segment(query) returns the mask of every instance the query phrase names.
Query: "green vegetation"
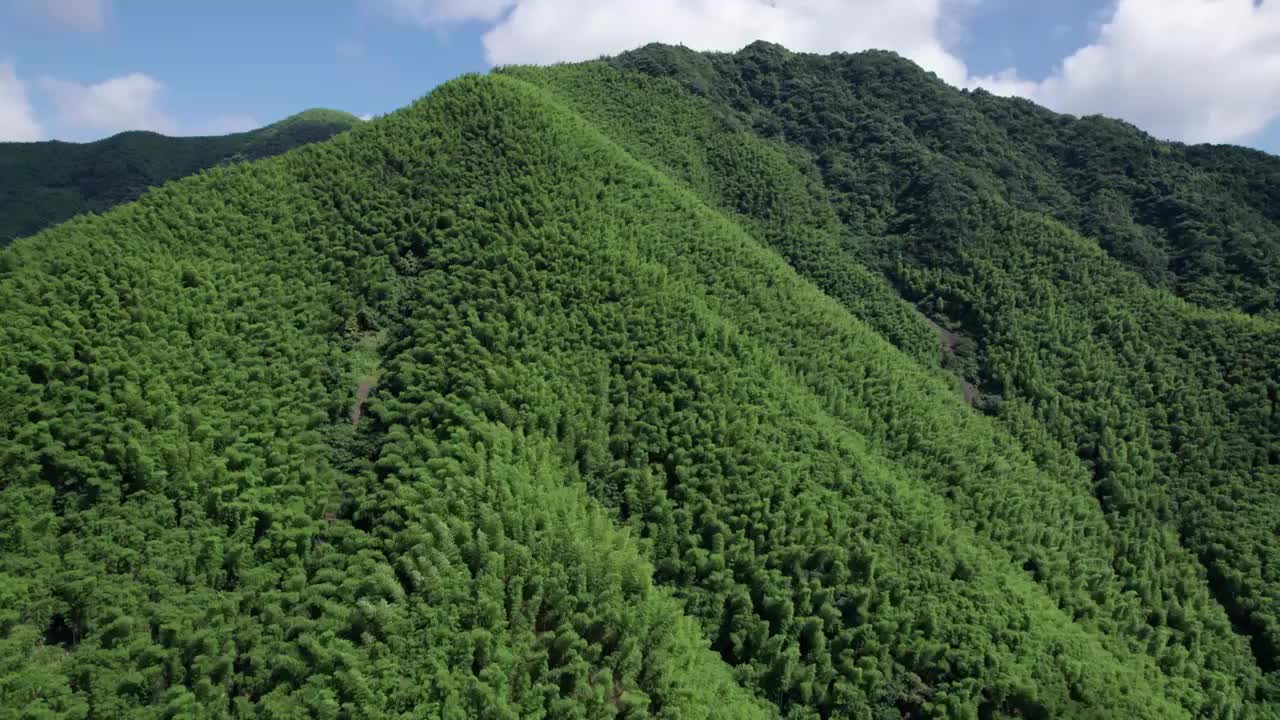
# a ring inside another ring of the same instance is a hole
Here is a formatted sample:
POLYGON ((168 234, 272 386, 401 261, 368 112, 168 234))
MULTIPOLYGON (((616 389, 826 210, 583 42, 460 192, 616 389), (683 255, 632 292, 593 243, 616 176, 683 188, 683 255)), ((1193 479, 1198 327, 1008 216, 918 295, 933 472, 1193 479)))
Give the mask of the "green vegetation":
POLYGON ((169 137, 149 132, 126 132, 96 142, 81 144, 54 141, 34 143, 0 143, 0 175, 6 179, 0 189, 0 246, 85 212, 100 213, 120 203, 135 200, 148 189, 222 163, 270 157, 309 143, 322 141, 361 123, 356 116, 335 110, 311 109, 253 131, 222 136, 200 137, 169 137))
MULTIPOLYGON (((994 196, 1018 208, 1048 215, 1100 243, 1108 253, 1149 282, 1199 304, 1257 312, 1280 311, 1280 158, 1241 148, 1159 142, 1123 122, 1098 117, 1076 118, 1053 113, 1024 100, 1001 98, 982 91, 959 92, 890 52, 823 55, 793 54, 774 44, 756 43, 736 54, 703 54, 656 44, 611 60, 610 65, 675 79, 693 93, 707 98, 753 132, 806 148, 822 172, 842 218, 859 237, 870 239, 901 233, 901 223, 920 222, 941 230, 967 220, 955 211, 994 196)), ((867 247, 868 258, 884 258, 883 248, 867 247)))
MULTIPOLYGON (((760 44, 729 56, 656 46, 605 61, 459 78, 406 109, 279 158, 216 167, 105 213, 53 227, 0 253, 0 447, 0 705, 24 717, 619 717, 1280 718, 1277 527, 1280 450, 1278 327, 1250 300, 1277 279, 1173 264, 1146 282, 1124 255, 1068 216, 1089 178, 1062 179, 1039 147, 994 124, 1000 100, 955 92, 887 53, 816 58, 760 44), (1000 129, 999 138, 937 130, 958 142, 992 142, 977 159, 925 132, 957 116, 1000 129), (1004 156, 1020 160, 1025 183, 982 168, 1004 156)), ((1211 177, 1245 222, 1271 222, 1265 158, 1225 149, 1180 148, 1179 171, 1211 177)), ((1133 215, 1134 232, 1180 249, 1174 229, 1133 215)))
MULTIPOLYGON (((737 55, 703 55, 657 45, 614 59, 610 65, 639 68, 719 102, 703 103, 729 127, 749 126, 783 146, 809 152, 809 171, 820 173, 845 227, 847 255, 882 269, 906 297, 949 327, 961 329, 971 355, 950 362, 979 393, 975 399, 1025 440, 1028 418, 1081 459, 1112 526, 1123 530, 1134 557, 1117 558, 1116 569, 1141 568, 1133 586, 1158 607, 1169 594, 1142 587, 1158 552, 1152 536, 1172 530, 1205 567, 1211 592, 1250 641, 1257 664, 1271 673, 1280 668, 1280 562, 1275 537, 1280 505, 1273 491, 1280 476, 1277 405, 1280 372, 1269 350, 1280 338, 1274 315, 1279 273, 1268 265, 1280 256, 1280 216, 1264 182, 1280 168, 1276 158, 1239 149, 1161 144, 1115 121, 1058 117, 1020 101, 959 93, 888 53, 810 57, 758 42, 737 55), (1264 311, 1261 318, 1197 309, 1152 288, 1097 251, 1099 247, 1147 277, 1152 273, 1115 244, 1126 232, 1118 225, 1099 224, 1070 197, 1122 196, 1135 208, 1151 201, 1154 187, 1177 196, 1201 218, 1195 224, 1133 213, 1129 228, 1171 251, 1172 284, 1194 301, 1264 311), (1075 217, 1083 231, 1096 230, 1098 241, 1089 241, 1059 224, 1075 217), (1038 145, 1028 145, 1029 115, 1040 119, 1038 145), (1063 165, 1043 146, 1076 159, 1063 165), (1048 121, 1061 129, 1051 138, 1048 121), (1150 156, 1139 163, 1136 147, 1150 156)), ((823 284, 808 268, 793 262, 797 270, 823 284)))

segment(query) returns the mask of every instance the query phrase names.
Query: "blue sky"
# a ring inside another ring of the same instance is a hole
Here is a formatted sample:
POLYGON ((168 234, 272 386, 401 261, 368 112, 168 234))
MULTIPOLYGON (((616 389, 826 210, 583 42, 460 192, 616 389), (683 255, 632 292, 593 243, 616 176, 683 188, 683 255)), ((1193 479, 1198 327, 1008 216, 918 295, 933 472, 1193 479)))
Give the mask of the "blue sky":
POLYGON ((78 140, 92 139, 117 128, 101 129, 62 120, 54 99, 42 89, 42 78, 50 77, 90 85, 134 73, 146 74, 162 85, 154 104, 177 126, 176 131, 187 135, 227 126, 266 124, 308 107, 331 107, 361 114, 387 112, 408 103, 454 75, 487 70, 478 26, 470 24, 443 32, 424 31, 373 12, 362 2, 246 2, 231 0, 224 2, 116 2, 110 5, 100 29, 76 29, 7 3, 0 11, 0 61, 11 60, 27 86, 27 96, 49 137, 78 140))
POLYGON ((133 126, 179 134, 222 132, 265 124, 307 107, 332 107, 363 115, 392 111, 458 74, 487 70, 492 63, 576 60, 657 40, 731 50, 759 36, 810 51, 853 50, 876 46, 898 50, 955 84, 1026 96, 1061 111, 1121 116, 1162 137, 1192 141, 1231 141, 1280 153, 1280 1, 1224 0, 1226 7, 1201 0, 617 0, 375 0, 168 2, 137 0, 0 0, 0 138, 92 140, 133 126))

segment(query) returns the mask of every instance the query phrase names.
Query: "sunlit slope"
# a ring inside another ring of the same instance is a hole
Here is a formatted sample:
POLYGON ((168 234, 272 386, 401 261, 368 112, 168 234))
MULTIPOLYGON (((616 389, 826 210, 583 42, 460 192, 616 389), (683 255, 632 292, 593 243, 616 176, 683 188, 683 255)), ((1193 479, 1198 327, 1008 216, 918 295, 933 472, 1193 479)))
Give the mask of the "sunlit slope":
POLYGON ((388 208, 444 211, 405 163, 430 165, 483 144, 483 135, 440 142, 445 117, 474 110, 477 127, 489 122, 489 84, 471 79, 355 136, 283 159, 221 169, 172 185, 102 217, 78 220, 17 243, 0 255, 4 393, 0 461, 4 465, 0 706, 35 717, 260 716, 264 717, 565 716, 653 715, 733 718, 760 714, 676 603, 657 587, 635 541, 626 537, 565 473, 547 442, 480 421, 455 428, 448 442, 390 472, 391 449, 437 429, 416 424, 410 437, 368 422, 353 430, 349 418, 356 358, 376 323, 389 335, 408 331, 376 313, 402 284, 392 262, 395 239, 420 232, 402 216, 382 225, 388 208), (392 498, 369 507, 364 499, 391 488, 401 474, 407 482, 392 498), (375 469, 367 457, 376 447, 385 457, 375 469))
MULTIPOLYGON (((1060 527, 1057 541, 1048 542, 1079 574, 1086 565, 1102 561, 1115 567, 1117 590, 1136 589, 1142 602, 1123 602, 1130 608, 1114 630, 1143 639, 1157 656, 1181 655, 1175 644, 1201 646, 1207 629, 1219 660, 1210 661, 1233 676, 1252 663, 1234 658, 1244 652, 1211 597, 1193 553, 1180 549, 1177 535, 1164 525, 1169 513, 1169 489, 1151 486, 1151 466, 1134 463, 1125 481, 1129 499, 1119 508, 1091 474, 1092 467, 1061 450, 1053 435, 1070 442, 1075 425, 1055 411, 1063 402, 1050 398, 1022 400, 1011 395, 1019 386, 1013 382, 983 389, 1006 392, 1002 425, 1014 431, 1047 475, 1039 484, 1065 484, 1058 491, 1082 507, 1082 516, 1062 515, 1065 500, 1028 502, 1038 518, 1016 520, 1000 530, 1010 551, 1026 558, 1036 577, 1048 580, 1056 574, 1038 553, 1044 528, 1060 527), (1144 491, 1166 500, 1145 503, 1133 495, 1144 491), (1102 544, 1068 539, 1083 531, 1102 544), (1171 601, 1179 608, 1169 621, 1164 606, 1171 601), (1112 530, 1100 529, 1103 508, 1112 530), (1089 500, 1090 489, 1103 501, 1102 508, 1089 500)), ((821 213, 791 213, 805 195, 796 179, 806 167, 803 154, 791 156, 794 169, 772 160, 783 154, 768 143, 719 119, 715 106, 688 94, 666 79, 637 76, 592 64, 541 70, 519 68, 510 70, 549 88, 623 144, 667 167, 698 169, 727 146, 738 161, 713 173, 683 172, 687 182, 723 196, 750 197, 751 202, 720 203, 752 228, 764 223, 776 228, 771 237, 758 235, 782 252, 799 271, 823 286, 823 255, 797 260, 786 251, 790 238, 803 237, 810 222, 821 213), (665 136, 659 128, 678 128, 665 136)), ((1213 326, 1228 330, 1228 340, 1215 341, 1221 350, 1201 361, 1209 365, 1224 347, 1266 370, 1266 324, 1205 312, 1126 280, 1126 273, 1085 241, 1051 223, 1023 220, 1023 224, 978 225, 971 235, 984 241, 965 242, 965 258, 983 249, 1002 258, 1003 278, 986 292, 969 292, 983 299, 989 323, 1005 332, 1003 343, 1020 343, 1020 350, 1006 350, 1006 357, 1036 357, 1032 342, 1062 348, 1059 364, 1091 357, 1093 364, 1105 363, 1112 352, 1107 340, 1091 340, 1077 329, 1073 337, 1061 337, 1067 307, 1077 315, 1117 316, 1116 299, 1131 299, 1140 307, 1148 307, 1146 325, 1166 323, 1157 329, 1187 345, 1200 342, 1213 326), (999 319, 1016 314, 1021 318, 1015 332, 999 319), (1175 333, 1170 327, 1186 316, 1189 321, 1175 333), (1078 282, 1085 277, 1099 278, 1101 283, 1078 282), (1037 232, 1056 241, 1036 241, 1037 232), (1042 247, 1023 245, 1033 241, 1045 243, 1042 247)), ((960 468, 979 470, 959 447, 972 447, 971 433, 937 443, 954 456, 950 464, 916 454, 903 454, 918 466, 923 478, 943 483, 960 468)), ((1219 404, 1221 408, 1258 406, 1264 413, 1235 420, 1227 413, 1215 420, 1224 435, 1255 422, 1266 433, 1266 392, 1257 397, 1244 390, 1235 405, 1219 404)), ((1234 533, 1222 526, 1215 533, 1235 544, 1254 542, 1265 548, 1261 536, 1249 536, 1249 527, 1264 529, 1266 524, 1249 523, 1234 533)), ((1140 420, 1147 406, 1171 403, 1166 395, 1129 398, 1130 416, 1140 420)), ((853 313, 873 318, 865 309, 869 301, 887 305, 871 292, 851 300, 832 292, 853 313)), ((851 370, 834 368, 821 380, 828 388, 846 384, 851 370)), ((1268 507, 1265 497, 1230 506, 1262 516, 1268 507)), ((919 415, 941 414, 947 403, 929 398, 918 406, 919 415)), ((818 341, 795 341, 799 360, 814 352, 816 343, 832 344, 828 337, 818 341)), ((1156 362, 1161 353, 1151 349, 1145 354, 1130 353, 1125 363, 1146 359, 1156 362)), ((1203 486, 1179 488, 1184 499, 1212 492, 1203 486)), ((909 270, 922 278, 955 277, 934 269, 909 270)), ((831 257, 830 267, 854 262, 851 250, 831 257)), ((1244 670, 1247 697, 1257 679, 1257 669, 1244 670)), ((935 304, 921 293, 907 293, 931 311, 935 304)), ((1253 455, 1266 464, 1265 441, 1253 455)), ((1085 386, 1073 390, 1087 397, 1098 389, 1085 386)), ((911 403, 909 397, 899 396, 896 411, 911 403)), ((1151 378, 1134 378, 1137 388, 1148 386, 1151 378)), ((1020 479, 1010 485, 1027 492, 1028 483, 1020 479)), ((997 441, 998 454, 1007 455, 1006 441, 997 441)), ((1239 361, 1234 372, 1248 372, 1247 362, 1239 361)), ((1084 410, 1077 408, 1074 417, 1082 426, 1084 410)), ((1114 458, 1103 473, 1119 466, 1114 458)), ((1130 333, 1141 323, 1129 320, 1130 333)), ((1001 210, 986 208, 987 218, 1001 210)), ((1183 356, 1195 356, 1188 347, 1183 356)))
POLYGON ((815 284, 904 351, 931 365, 939 362, 939 340, 917 312, 844 247, 851 240, 822 188, 820 177, 804 153, 750 134, 728 114, 689 93, 676 80, 648 78, 635 72, 622 72, 604 65, 586 64, 551 68, 509 67, 501 71, 544 87, 636 157, 691 188, 707 203, 733 215, 735 221, 761 242, 773 248, 815 284))
MULTIPOLYGON (((631 717, 1183 717, 1263 715, 1258 668, 1199 578, 1170 570, 1154 587, 1179 587, 1180 616, 1155 622, 1120 549, 1126 544, 1092 496, 1089 474, 1043 432, 1016 439, 1003 423, 978 415, 931 361, 927 330, 880 279, 848 260, 827 278, 799 264, 841 242, 830 220, 736 212, 728 200, 750 196, 782 209, 806 175, 784 148, 720 145, 713 168, 731 178, 762 177, 751 193, 671 175, 661 152, 627 152, 628 139, 563 93, 503 75, 452 81, 412 107, 305 150, 175 183, 117 210, 57 227, 0 253, 0 390, 23 401, 0 408, 3 528, 0 681, 4 704, 71 715, 631 717), (351 421, 358 382, 377 379, 358 425, 351 421), (784 245, 793 228, 803 229, 806 245, 784 245)), ((1169 537, 1169 567, 1192 562, 1169 537)))
MULTIPOLYGON (((941 424, 956 403, 917 371, 913 380, 905 372, 897 382, 914 390, 867 399, 858 412, 881 407, 882 421, 911 432, 883 433, 884 447, 951 498, 962 516, 995 540, 1077 615, 1155 657, 1168 674, 1188 678, 1204 690, 1199 713, 1231 712, 1218 694, 1232 684, 1229 694, 1273 713, 1272 700, 1265 700, 1257 664, 1249 658, 1249 638, 1236 637, 1219 599, 1233 615, 1242 603, 1266 602, 1267 594, 1224 596, 1205 576, 1193 553, 1179 546, 1178 526, 1169 522, 1171 490, 1152 478, 1152 467, 1134 449, 1130 468, 1108 448, 1108 465, 1100 468, 1062 449, 1079 432, 1090 432, 1081 403, 1012 397, 1013 382, 995 433, 985 435, 963 411, 941 424), (1041 472, 1011 447, 1010 431, 1017 435, 1041 472), (1121 482, 1129 496, 1121 506, 1106 489, 1121 482)), ((774 226, 773 237, 755 232, 788 257, 789 238, 802 237, 814 213, 787 213, 801 195, 793 178, 798 172, 769 159, 781 155, 766 143, 716 118, 715 108, 666 81, 588 65, 511 71, 550 88, 612 136, 667 167, 698 168, 705 158, 732 153, 739 171, 683 172, 686 182, 724 196, 753 198, 750 203, 720 205, 746 220, 745 227, 774 226), (662 143, 662 127, 688 142, 662 143)), ((1126 273, 1094 247, 1051 222, 975 226, 986 244, 965 245, 964 253, 1002 253, 1005 277, 984 296, 987 317, 1025 317, 1003 342, 1021 344, 1022 350, 1008 352, 1025 366, 1037 353, 1026 345, 1040 341, 1049 347, 1081 343, 1081 331, 1059 338, 1068 308, 1104 317, 1117 315, 1114 298, 1130 296, 1150 309, 1151 323, 1174 323, 1191 318, 1176 336, 1187 346, 1217 337, 1214 325, 1255 329, 1247 343, 1239 332, 1216 343, 1265 363, 1266 324, 1198 310, 1165 295, 1125 282, 1126 273), (1059 250, 1030 246, 1029 228, 1060 240, 1059 250), (1075 303, 1050 299, 1064 285, 1075 293, 1075 303), (1080 283, 1084 277, 1106 278, 1105 284, 1080 283)), ((847 342, 794 317, 777 320, 777 332, 792 333, 778 347, 821 394, 838 393, 827 406, 839 407, 863 369, 838 359, 847 342)), ((1214 523, 1211 485, 1203 483, 1177 489, 1185 503, 1199 499, 1201 527, 1226 546, 1253 548, 1242 555, 1218 552, 1219 562, 1245 562, 1268 549, 1262 535, 1269 501, 1253 493, 1222 508, 1234 510, 1235 530, 1214 523)), ((1130 365, 1143 358, 1169 365, 1155 349, 1126 355, 1120 364, 1107 360, 1114 352, 1105 340, 1091 342, 1089 351, 1061 351, 1059 366, 1082 361, 1130 365)), ((1235 407, 1261 407, 1258 417, 1219 416, 1221 438, 1253 421, 1266 433, 1266 388, 1255 396, 1241 387, 1235 407)), ((1159 402, 1177 410, 1179 403, 1168 395, 1129 397, 1127 422, 1137 422, 1159 402)), ((1134 385, 1084 385, 1072 391, 1089 399, 1100 391, 1132 393, 1150 385, 1151 377, 1134 375, 1134 385)), ((850 311, 868 318, 869 293, 851 302, 833 293, 850 311)), ((693 277, 718 278, 718 271, 705 267, 689 270, 693 277)), ((1266 467, 1266 442, 1249 451, 1266 467)), ((1128 447, 1139 446, 1148 435, 1124 439, 1128 447)), ((1215 355, 1202 352, 1201 367, 1213 365, 1215 355)), ((671 252, 674 258, 697 257, 684 248, 671 252)), ((810 275, 809 264, 791 259, 797 270, 810 275)), ((941 270, 920 269, 927 277, 947 277, 941 270)), ((1082 372, 1059 369, 1068 383, 1082 372)), ((1192 372, 1188 362, 1165 372, 1192 372)), ((986 216, 998 216, 999 208, 985 208, 986 216)), ((736 308, 733 317, 754 317, 736 308)), ((1242 362, 1234 372, 1250 372, 1242 362)))
MULTIPOLYGON (((416 220, 434 234, 406 237, 401 252, 419 293, 400 301, 412 317, 389 383, 371 413, 381 419, 482 414, 528 434, 554 438, 577 465, 582 482, 652 545, 658 580, 675 589, 746 683, 787 712, 819 711, 856 714, 877 707, 929 713, 950 705, 989 712, 1103 713, 1105 708, 1176 716, 1155 666, 1071 619, 994 546, 953 523, 942 499, 871 451, 860 433, 824 412, 821 403, 777 357, 774 345, 795 339, 782 330, 800 323, 817 336, 859 342, 870 353, 861 366, 915 366, 791 271, 782 260, 673 183, 634 161, 579 119, 546 103, 536 91, 498 76, 492 111, 450 104, 449 133, 483 141, 419 171, 448 211, 416 220), (988 638, 979 651, 959 638, 988 638), (693 256, 704 264, 695 269, 679 258, 693 256), (466 202, 447 201, 453 193, 466 193, 466 202)), ((870 392, 893 393, 892 372, 869 379, 870 392)), ((969 412, 952 397, 957 414, 969 412)))

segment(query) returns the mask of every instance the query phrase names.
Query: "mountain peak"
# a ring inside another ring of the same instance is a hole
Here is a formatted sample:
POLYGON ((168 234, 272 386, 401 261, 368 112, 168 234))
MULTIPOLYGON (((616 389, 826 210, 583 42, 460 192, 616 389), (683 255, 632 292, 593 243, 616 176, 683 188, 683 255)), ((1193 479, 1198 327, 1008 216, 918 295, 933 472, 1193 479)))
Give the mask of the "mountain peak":
POLYGON ((273 127, 302 123, 355 126, 363 122, 359 117, 346 111, 324 108, 310 108, 289 116, 268 126, 273 127))
POLYGON ((881 53, 821 56, 756 43, 733 54, 657 45, 604 60, 465 76, 354 133, 351 115, 313 109, 249 134, 215 138, 136 138, 99 156, 27 155, 3 167, 5 179, 65 169, 50 183, 0 183, 8 208, 55 208, 74 192, 130 190, 138 167, 193 172, 100 214, 80 216, 0 249, 0 576, 0 705, 50 717, 183 716, 719 718, 1272 718, 1280 703, 1280 550, 1273 535, 1280 520, 1280 182, 1256 155, 1158 143, 1121 127, 948 87, 881 53), (307 141, 315 128, 333 130, 319 148, 231 163, 307 141))

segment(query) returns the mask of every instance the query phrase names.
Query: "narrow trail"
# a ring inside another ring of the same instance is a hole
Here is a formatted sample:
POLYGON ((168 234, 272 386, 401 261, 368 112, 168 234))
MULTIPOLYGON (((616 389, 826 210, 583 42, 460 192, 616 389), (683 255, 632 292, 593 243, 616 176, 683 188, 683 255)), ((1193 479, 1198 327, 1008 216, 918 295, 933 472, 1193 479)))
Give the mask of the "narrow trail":
MULTIPOLYGON (((944 327, 917 309, 916 311, 920 318, 931 328, 938 338, 940 350, 948 355, 955 354, 963 336, 944 327)), ((970 405, 974 405, 979 393, 975 385, 962 378, 960 380, 961 389, 965 402, 970 405)))
POLYGON ((917 313, 934 332, 937 335, 941 349, 945 352, 950 353, 954 353, 958 347, 961 339, 961 335, 947 329, 923 313, 917 310, 917 313))
POLYGON ((376 377, 370 376, 361 379, 357 385, 355 397, 351 409, 351 421, 353 426, 357 426, 363 413, 364 406, 371 391, 376 385, 377 380, 376 377))

